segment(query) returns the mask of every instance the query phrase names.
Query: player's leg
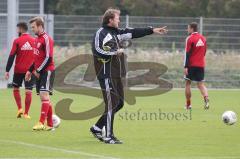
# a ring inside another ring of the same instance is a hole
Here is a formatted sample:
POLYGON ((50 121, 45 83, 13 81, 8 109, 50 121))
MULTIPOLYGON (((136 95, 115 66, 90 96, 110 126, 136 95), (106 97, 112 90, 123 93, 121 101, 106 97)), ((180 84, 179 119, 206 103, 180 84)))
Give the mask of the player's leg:
POLYGON ((122 81, 119 77, 119 79, 112 79, 111 81, 113 89, 111 90, 116 90, 112 96, 112 100, 117 101, 112 103, 117 103, 113 105, 116 107, 113 107, 113 112, 111 126, 111 130, 112 138, 119 143, 122 143, 122 141, 121 141, 115 136, 113 131, 114 127, 114 121, 115 115, 121 108, 122 110, 122 108, 124 104, 124 88, 123 86, 122 81))
POLYGON ((49 127, 53 127, 53 119, 52 121, 53 109, 52 111, 53 108, 51 102, 50 103, 50 104, 47 116, 47 124, 49 127))
POLYGON ((117 106, 114 112, 116 113, 117 112, 123 108, 124 104, 124 88, 123 83, 121 78, 117 79, 116 80, 117 84, 117 88, 118 102, 117 106))
POLYGON ((107 98, 107 115, 105 127, 106 137, 104 138, 104 142, 108 144, 122 144, 122 142, 115 137, 114 134, 113 130, 114 120, 115 111, 117 110, 117 107, 119 99, 117 91, 117 85, 115 79, 105 79, 106 96, 107 98))
POLYGON ((191 109, 191 81, 189 80, 185 80, 185 91, 186 105, 186 109, 191 109))
POLYGON ((190 67, 188 69, 188 74, 184 76, 185 82, 185 93, 186 103, 185 108, 187 109, 191 109, 191 81, 194 80, 194 68, 190 67))
POLYGON ((104 113, 100 118, 95 125, 90 128, 91 133, 97 138, 101 141, 105 140, 103 141, 106 143, 113 144, 117 144, 121 142, 117 140, 116 140, 113 135, 112 124, 114 121, 114 113, 113 111, 115 105, 115 109, 118 101, 116 94, 116 90, 112 85, 112 83, 110 79, 104 79, 99 81, 102 91, 105 104, 105 109, 104 113), (106 136, 102 136, 102 128, 105 127, 106 136))
POLYGON ((22 86, 23 78, 24 80, 24 75, 15 73, 13 79, 13 95, 18 108, 17 114, 17 118, 21 118, 21 117, 23 114, 22 104, 20 92, 20 89, 18 89, 22 86))
POLYGON ((50 96, 48 91, 40 91, 40 95, 42 103, 41 112, 41 113, 39 121, 40 124, 44 125, 44 124, 47 119, 47 126, 44 126, 43 130, 48 130, 46 131, 54 130, 53 125, 52 117, 53 113, 53 110, 52 105, 50 100, 50 96))
POLYGON ((32 91, 34 83, 35 79, 34 81, 34 77, 33 75, 30 81, 25 81, 24 79, 25 85, 25 107, 24 118, 29 119, 30 119, 29 113, 30 105, 31 107, 32 97, 32 91))
POLYGON ((185 90, 186 104, 186 109, 191 109, 191 81, 190 80, 186 80, 185 83, 185 90))
POLYGON ((205 105, 204 106, 205 109, 209 109, 209 104, 208 91, 204 83, 205 82, 198 82, 197 84, 198 88, 200 91, 203 97, 205 105))
MULTIPOLYGON (((47 130, 54 130, 53 125, 53 118, 52 120, 53 112, 53 108, 52 104, 50 100, 50 96, 49 99, 50 103, 49 101, 50 106, 49 104, 49 109, 47 115, 47 130)), ((48 89, 49 95, 53 95, 53 87, 55 76, 55 71, 52 71, 51 74, 49 81, 48 89)))
POLYGON ((17 118, 21 118, 22 114, 23 116, 23 111, 21 102, 21 98, 20 91, 19 87, 13 87, 13 90, 14 98, 18 108, 17 114, 17 118))
POLYGON ((50 83, 51 71, 47 71, 40 73, 38 88, 39 86, 39 93, 41 101, 41 112, 39 121, 33 128, 33 130, 44 130, 47 128, 44 125, 45 121, 47 118, 49 107, 51 106, 50 103, 49 89, 50 83))
POLYGON ((52 119, 53 113, 53 108, 51 102, 49 104, 49 108, 47 114, 47 125, 45 129, 47 131, 55 130, 55 128, 53 126, 53 117, 52 119))
POLYGON ((199 89, 201 93, 204 98, 204 99, 208 97, 208 92, 206 87, 204 83, 205 82, 197 82, 198 89, 199 89))
POLYGON ((198 67, 197 69, 196 67, 195 75, 197 83, 197 86, 201 93, 203 97, 204 101, 205 105, 204 103, 204 108, 207 109, 209 109, 209 105, 208 92, 206 87, 204 83, 204 80, 205 72, 204 68, 198 67))
POLYGON ((110 142, 119 144, 123 142, 119 140, 115 137, 113 130, 114 126, 114 119, 116 112, 117 112, 123 107, 124 103, 124 90, 122 82, 120 78, 118 79, 111 79, 107 84, 106 81, 102 81, 100 85, 101 85, 102 89, 104 90, 103 93, 105 104, 106 106, 104 115, 100 118, 95 126, 98 126, 94 128, 100 132, 104 125, 105 131, 105 136, 112 136, 107 138, 110 140, 104 142, 110 143, 110 142), (111 125, 107 125, 106 118, 108 115, 106 114, 109 114, 109 99, 111 99, 112 106, 111 125), (108 84, 111 89, 110 88, 110 92, 111 98, 108 97, 107 86, 108 84), (107 132, 110 127, 110 133, 107 133, 107 132), (105 123, 104 121, 105 119, 105 123), (109 134, 111 135, 108 135, 109 134))
POLYGON ((107 100, 107 96, 105 86, 105 80, 103 79, 98 81, 100 82, 99 83, 101 88, 104 101, 105 106, 104 111, 104 113, 102 115, 98 120, 95 125, 94 125, 90 128, 90 132, 94 135, 93 136, 97 138, 98 140, 103 141, 103 138, 106 136, 103 136, 102 131, 103 127, 106 125, 107 111, 108 107, 107 100))
POLYGON ((44 124, 47 117, 48 112, 50 104, 49 95, 50 94, 46 91, 41 91, 40 89, 41 108, 41 112, 39 121, 33 128, 33 130, 45 130, 45 128, 44 124))
POLYGON ((25 105, 24 118, 26 119, 30 119, 31 117, 29 115, 29 111, 32 100, 32 90, 29 89, 25 89, 25 105))

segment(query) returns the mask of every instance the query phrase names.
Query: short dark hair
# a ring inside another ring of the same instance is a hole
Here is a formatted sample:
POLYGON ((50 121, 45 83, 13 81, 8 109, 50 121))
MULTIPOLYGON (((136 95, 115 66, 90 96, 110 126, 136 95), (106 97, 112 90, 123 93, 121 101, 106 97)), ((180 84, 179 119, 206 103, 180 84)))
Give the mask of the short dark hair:
POLYGON ((105 25, 109 24, 109 20, 114 18, 115 16, 115 14, 119 14, 120 16, 120 10, 118 9, 112 8, 108 8, 105 12, 102 18, 102 24, 105 25))
POLYGON ((190 28, 192 28, 194 32, 197 32, 198 30, 198 23, 194 22, 193 22, 189 24, 190 28))
POLYGON ((24 31, 28 31, 28 26, 26 22, 19 22, 17 25, 17 27, 23 29, 24 31))

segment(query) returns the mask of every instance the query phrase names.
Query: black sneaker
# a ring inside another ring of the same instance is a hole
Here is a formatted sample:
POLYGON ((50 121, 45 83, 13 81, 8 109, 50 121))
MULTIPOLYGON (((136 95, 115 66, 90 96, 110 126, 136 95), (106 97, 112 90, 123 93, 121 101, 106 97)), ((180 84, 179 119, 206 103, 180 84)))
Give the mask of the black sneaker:
POLYGON ((204 103, 204 109, 206 110, 210 108, 209 99, 205 99, 204 101, 205 105, 204 103))
POLYGON ((187 110, 191 110, 192 108, 192 106, 191 105, 187 106, 187 104, 184 108, 187 110))
POLYGON ((123 142, 113 135, 112 138, 119 142, 123 143, 123 142))
POLYGON ((119 140, 114 136, 109 137, 105 138, 104 137, 104 142, 107 144, 123 144, 123 142, 119 140))
POLYGON ((103 141, 102 131, 95 130, 93 126, 92 128, 91 126, 90 131, 93 135, 93 136, 99 140, 99 141, 103 142, 104 140, 103 141))

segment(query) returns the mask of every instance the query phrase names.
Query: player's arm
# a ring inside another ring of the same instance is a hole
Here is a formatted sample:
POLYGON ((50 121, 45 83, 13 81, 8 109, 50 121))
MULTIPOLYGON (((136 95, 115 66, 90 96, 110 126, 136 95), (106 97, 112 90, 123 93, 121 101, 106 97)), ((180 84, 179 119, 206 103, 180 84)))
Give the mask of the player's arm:
POLYGON ((186 40, 185 53, 185 62, 184 60, 185 75, 189 74, 188 73, 188 69, 190 61, 190 57, 192 53, 194 44, 194 43, 190 41, 192 40, 188 37, 186 40))
POLYGON ((43 62, 42 63, 36 70, 37 73, 40 73, 46 69, 49 65, 53 59, 53 45, 54 44, 50 43, 49 37, 48 36, 44 36, 45 42, 45 50, 46 56, 43 62))
POLYGON ((190 61, 190 57, 192 53, 194 44, 191 40, 192 39, 188 37, 186 40, 185 53, 185 57, 184 68, 188 68, 189 66, 190 61))
POLYGON ((35 71, 34 70, 35 64, 34 62, 30 67, 28 71, 31 72, 35 71))
POLYGON ((11 69, 15 58, 18 46, 16 40, 14 40, 11 50, 11 52, 10 52, 6 67, 5 79, 8 80, 9 78, 9 72, 11 69))
POLYGON ((205 52, 204 56, 206 56, 207 48, 207 41, 205 41, 205 52))
POLYGON ((119 29, 119 35, 120 33, 119 39, 122 40, 129 40, 135 38, 140 38, 145 36, 150 35, 154 33, 160 34, 164 34, 168 32, 167 31, 166 26, 165 27, 157 28, 150 27, 142 28, 133 28, 119 29))
MULTIPOLYGON (((31 79, 32 72, 34 71, 34 63, 33 63, 28 70, 25 75, 25 79, 26 81, 30 81, 31 79)), ((35 76, 36 76, 36 75, 35 74, 35 76)), ((37 76, 37 78, 38 78, 38 77, 37 76)))

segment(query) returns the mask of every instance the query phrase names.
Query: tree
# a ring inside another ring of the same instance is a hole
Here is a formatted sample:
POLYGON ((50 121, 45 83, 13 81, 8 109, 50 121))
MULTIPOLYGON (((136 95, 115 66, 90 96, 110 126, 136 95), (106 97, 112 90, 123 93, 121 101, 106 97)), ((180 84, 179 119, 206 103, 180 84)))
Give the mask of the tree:
POLYGON ((70 15, 102 15, 107 8, 112 7, 116 7, 120 9, 123 15, 127 14, 137 16, 167 16, 180 17, 178 16, 185 17, 197 17, 201 16, 208 17, 226 17, 239 18, 240 16, 239 8, 240 8, 240 0, 200 0, 202 1, 196 0, 45 0, 45 7, 47 13, 61 14, 70 15))

